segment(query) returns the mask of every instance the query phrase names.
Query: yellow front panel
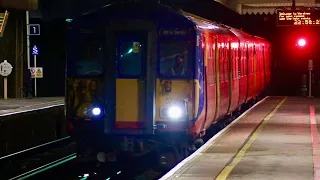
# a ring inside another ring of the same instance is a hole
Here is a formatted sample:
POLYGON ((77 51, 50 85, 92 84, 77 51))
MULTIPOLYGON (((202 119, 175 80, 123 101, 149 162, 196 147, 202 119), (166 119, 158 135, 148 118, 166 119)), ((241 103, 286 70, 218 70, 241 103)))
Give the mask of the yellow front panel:
POLYGON ((116 120, 117 122, 122 121, 126 121, 135 122, 140 120, 139 115, 140 102, 139 97, 139 87, 138 80, 136 79, 117 79, 116 82, 116 120))
POLYGON ((163 89, 164 87, 164 83, 168 80, 164 80, 160 81, 160 79, 157 79, 156 84, 156 121, 169 121, 169 119, 168 118, 164 118, 160 116, 160 108, 167 108, 174 104, 176 100, 188 99, 190 101, 188 102, 189 120, 190 120, 194 118, 193 105, 193 96, 193 80, 170 80, 171 82, 171 92, 164 93, 163 89))

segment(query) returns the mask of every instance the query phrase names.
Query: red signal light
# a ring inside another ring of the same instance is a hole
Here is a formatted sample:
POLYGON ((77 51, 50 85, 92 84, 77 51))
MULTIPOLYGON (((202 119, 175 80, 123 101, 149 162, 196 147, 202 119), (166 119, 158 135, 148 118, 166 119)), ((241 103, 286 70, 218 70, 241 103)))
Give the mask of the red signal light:
POLYGON ((306 40, 304 39, 299 39, 298 41, 298 45, 301 47, 305 46, 306 44, 306 40))

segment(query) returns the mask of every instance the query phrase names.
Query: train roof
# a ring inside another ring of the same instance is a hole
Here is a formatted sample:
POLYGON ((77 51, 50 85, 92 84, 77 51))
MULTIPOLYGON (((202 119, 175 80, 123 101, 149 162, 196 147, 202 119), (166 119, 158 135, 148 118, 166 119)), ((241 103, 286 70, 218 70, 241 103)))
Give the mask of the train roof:
POLYGON ((181 14, 185 17, 187 18, 194 23, 195 26, 200 29, 210 30, 214 31, 218 31, 218 33, 227 34, 233 34, 233 33, 229 31, 227 27, 223 25, 216 22, 212 21, 206 19, 190 13, 183 11, 181 11, 181 14))
MULTIPOLYGON (((127 2, 123 3, 116 3, 107 5, 103 7, 98 10, 87 13, 86 14, 84 19, 89 18, 96 19, 94 20, 100 19, 104 20, 106 18, 99 18, 99 15, 103 14, 111 14, 126 15, 130 14, 130 17, 140 16, 139 15, 149 18, 156 18, 167 24, 171 24, 176 25, 176 24, 183 25, 187 27, 192 27, 201 30, 207 30, 215 32, 219 34, 229 35, 231 37, 237 37, 241 41, 247 41, 252 42, 257 40, 255 39, 260 39, 260 41, 267 41, 265 39, 251 35, 241 30, 218 23, 198 16, 175 7, 170 5, 160 4, 152 2, 127 2), (97 16, 94 18, 91 16, 97 16), (121 12, 118 10, 121 9, 121 12)), ((93 21, 85 21, 91 23, 93 21)))
POLYGON ((270 44, 268 40, 262 37, 256 36, 254 36, 257 40, 260 44, 261 43, 266 46, 270 46, 270 44))
POLYGON ((240 41, 244 41, 255 42, 258 40, 258 41, 266 44, 268 41, 267 39, 257 36, 252 35, 248 33, 233 27, 232 27, 209 20, 190 13, 183 11, 181 11, 183 16, 184 16, 191 20, 198 28, 203 29, 208 29, 216 31, 219 31, 219 33, 230 34, 232 34, 236 36, 240 41))
POLYGON ((255 37, 252 35, 241 30, 234 28, 230 27, 230 31, 236 35, 240 40, 241 41, 250 41, 248 42, 256 41, 255 37))

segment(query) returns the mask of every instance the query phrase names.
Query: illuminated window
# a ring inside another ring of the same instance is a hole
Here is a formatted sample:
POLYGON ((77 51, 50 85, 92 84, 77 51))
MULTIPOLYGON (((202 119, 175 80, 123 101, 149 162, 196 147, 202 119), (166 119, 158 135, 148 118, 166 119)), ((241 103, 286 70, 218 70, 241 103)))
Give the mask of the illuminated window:
POLYGON ((190 57, 188 49, 188 43, 183 41, 169 40, 165 41, 160 42, 160 57, 159 61, 160 65, 160 74, 169 77, 179 77, 183 78, 186 77, 190 77, 192 74, 192 70, 190 67, 190 57))
POLYGON ((118 70, 121 75, 128 76, 137 76, 141 75, 142 71, 142 52, 141 45, 139 42, 135 42, 136 43, 139 45, 139 51, 134 51, 134 47, 134 41, 130 40, 126 41, 121 42, 120 46, 120 50, 119 55, 120 55, 118 65, 118 70))

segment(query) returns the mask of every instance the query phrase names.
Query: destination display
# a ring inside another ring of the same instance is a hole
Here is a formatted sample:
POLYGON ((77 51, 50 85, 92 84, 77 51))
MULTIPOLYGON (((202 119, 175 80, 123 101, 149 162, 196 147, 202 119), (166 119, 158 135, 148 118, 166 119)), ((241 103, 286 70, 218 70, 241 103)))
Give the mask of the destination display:
POLYGON ((163 35, 186 35, 187 33, 187 31, 185 30, 180 30, 176 29, 178 30, 172 29, 163 29, 162 32, 163 35))
POLYGON ((319 26, 320 24, 320 13, 317 11, 305 10, 287 11, 283 11, 279 10, 281 11, 277 11, 277 26, 319 26))

